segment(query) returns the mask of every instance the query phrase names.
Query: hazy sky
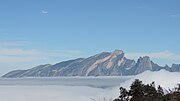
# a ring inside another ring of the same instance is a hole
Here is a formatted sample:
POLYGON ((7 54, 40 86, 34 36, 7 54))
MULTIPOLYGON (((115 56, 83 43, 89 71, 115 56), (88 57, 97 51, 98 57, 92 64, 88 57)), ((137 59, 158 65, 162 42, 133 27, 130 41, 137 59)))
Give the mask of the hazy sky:
POLYGON ((127 55, 127 57, 137 59, 138 56, 148 55, 156 62, 162 65, 176 63, 180 63, 180 49, 179 45, 180 41, 180 0, 0 0, 0 74, 3 74, 13 69, 24 69, 41 64, 52 63, 56 63, 65 60, 81 57, 87 57, 103 51, 112 51, 116 49, 123 50, 127 55))

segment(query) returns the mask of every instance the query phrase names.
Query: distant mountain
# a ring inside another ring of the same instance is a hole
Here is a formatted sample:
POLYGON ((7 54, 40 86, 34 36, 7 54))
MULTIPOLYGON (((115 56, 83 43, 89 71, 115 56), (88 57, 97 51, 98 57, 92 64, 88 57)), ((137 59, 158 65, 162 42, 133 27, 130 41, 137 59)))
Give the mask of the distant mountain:
POLYGON ((44 65, 40 65, 36 67, 30 69, 24 70, 18 70, 12 71, 2 76, 3 77, 9 78, 26 77, 49 77, 68 76, 114 76, 131 75, 135 75, 143 72, 147 70, 154 71, 158 71, 162 69, 169 70, 167 71, 174 72, 180 72, 180 65, 176 64, 173 64, 172 67, 167 66, 167 65, 163 67, 159 66, 159 65, 152 62, 148 56, 140 57, 137 62, 137 63, 133 60, 128 59, 124 56, 124 52, 120 50, 115 50, 115 51, 111 53, 109 52, 103 52, 87 58, 80 58, 72 60, 62 62, 52 65, 48 64, 44 65))

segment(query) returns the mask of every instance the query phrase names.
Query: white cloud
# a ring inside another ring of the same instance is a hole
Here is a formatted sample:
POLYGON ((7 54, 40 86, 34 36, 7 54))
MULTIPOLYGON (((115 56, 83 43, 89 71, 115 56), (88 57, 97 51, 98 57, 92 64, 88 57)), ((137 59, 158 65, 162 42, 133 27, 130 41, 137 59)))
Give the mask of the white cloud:
POLYGON ((44 58, 33 57, 35 56, 21 57, 16 56, 18 57, 6 56, 0 56, 0 63, 11 63, 24 62, 28 62, 42 59, 44 58))
POLYGON ((19 44, 12 42, 0 42, 0 46, 17 46, 19 44))
POLYGON ((0 46, 7 46, 5 47, 10 46, 23 46, 29 44, 31 42, 23 41, 2 41, 1 43, 0 41, 0 46))
POLYGON ((169 16, 173 18, 179 18, 180 16, 180 14, 170 14, 169 16))
POLYGON ((50 13, 46 10, 42 10, 41 13, 43 14, 47 14, 50 13))
POLYGON ((82 52, 77 50, 63 50, 49 51, 45 51, 31 50, 15 49, 0 49, 0 63, 5 63, 24 62, 28 62, 42 60, 48 59, 53 57, 54 58, 58 57, 59 58, 73 58, 78 57, 82 55, 82 52))
POLYGON ((133 81, 135 80, 133 79, 138 79, 142 80, 143 83, 148 84, 154 81, 157 87, 159 85, 166 89, 171 89, 178 85, 175 85, 180 82, 180 73, 176 72, 176 73, 169 72, 164 70, 154 72, 147 71, 141 74, 132 77, 127 79, 123 77, 110 77, 112 78, 106 77, 96 77, 92 78, 86 77, 80 78, 76 77, 70 78, 72 77, 66 78, 36 78, 12 79, 14 80, 8 79, 5 80, 1 79, 0 81, 1 85, 0 86, 0 91, 1 101, 41 101, 39 100, 46 101, 113 101, 108 99, 114 99, 118 97, 119 95, 119 87, 122 86, 128 89, 133 81), (108 86, 112 84, 112 83, 116 83, 117 84, 112 87, 110 87, 102 89, 103 88, 98 87, 100 83, 104 86, 108 86), (88 86, 87 83, 93 84, 93 87, 88 86), (9 84, 8 86, 2 84, 9 84), (103 100, 104 98, 108 100, 103 100), (8 96, 11 95, 11 97, 8 96))
POLYGON ((0 49, 0 55, 3 56, 33 56, 38 54, 38 52, 34 50, 29 50, 15 49, 0 49))
POLYGON ((64 57, 68 58, 73 57, 77 58, 84 52, 77 50, 50 50, 52 51, 48 51, 41 53, 44 55, 54 57, 64 57))
POLYGON ((142 83, 148 84, 153 82, 154 81, 156 85, 156 88, 159 84, 160 85, 164 88, 167 89, 171 88, 169 89, 172 89, 177 86, 177 85, 180 81, 180 73, 178 72, 170 72, 165 70, 162 70, 154 72, 150 71, 146 71, 142 73, 135 76, 129 80, 124 82, 125 83, 123 83, 120 85, 128 89, 131 84, 135 79, 139 79, 140 80, 144 82, 142 83))
POLYGON ((38 57, 38 53, 39 54, 36 50, 29 50, 15 49, 0 49, 0 62, 2 63, 6 63, 6 62, 10 63, 14 62, 12 63, 17 62, 26 62, 36 60, 41 59, 41 57, 38 57))
MULTIPOLYGON (((112 99, 118 96, 118 88, 117 87, 117 92, 115 92, 115 94, 108 89, 95 88, 84 86, 63 86, 57 85, 59 86, 53 85, 48 85, 40 86, 42 85, 34 86, 22 86, 15 85, 13 86, 0 86, 0 91, 1 101, 41 101, 39 100, 44 101, 94 101, 91 99, 95 99, 97 101, 106 101, 102 98, 109 96, 107 97, 111 96, 112 98, 112 99), (11 95, 11 97, 8 96, 11 95), (115 95, 116 93, 117 95, 115 95), (112 93, 109 93, 110 92, 112 93)), ((109 100, 110 99, 106 98, 107 99, 109 100)), ((58 80, 57 82, 59 82, 58 80)))
POLYGON ((162 59, 169 60, 180 61, 180 54, 178 54, 168 51, 163 51, 161 52, 148 53, 138 52, 129 53, 125 54, 127 58, 136 59, 140 57, 141 56, 148 56, 154 59, 162 59))

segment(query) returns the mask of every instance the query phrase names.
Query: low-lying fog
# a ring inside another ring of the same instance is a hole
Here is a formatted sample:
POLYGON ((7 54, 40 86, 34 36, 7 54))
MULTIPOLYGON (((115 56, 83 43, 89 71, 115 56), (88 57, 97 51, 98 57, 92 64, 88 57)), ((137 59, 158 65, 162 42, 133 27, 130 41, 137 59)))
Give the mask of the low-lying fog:
POLYGON ((135 76, 121 77, 74 77, 46 78, 23 78, 11 79, 1 78, 0 81, 0 100, 3 101, 103 101, 104 98, 108 100, 108 101, 117 97, 118 97, 119 93, 119 89, 117 89, 121 86, 128 88, 133 81, 135 79, 139 79, 143 81, 143 83, 150 83, 155 80, 156 85, 160 85, 166 89, 175 87, 177 83, 180 83, 180 73, 171 73, 167 71, 163 70, 156 72, 152 72, 148 71, 141 74, 135 76))

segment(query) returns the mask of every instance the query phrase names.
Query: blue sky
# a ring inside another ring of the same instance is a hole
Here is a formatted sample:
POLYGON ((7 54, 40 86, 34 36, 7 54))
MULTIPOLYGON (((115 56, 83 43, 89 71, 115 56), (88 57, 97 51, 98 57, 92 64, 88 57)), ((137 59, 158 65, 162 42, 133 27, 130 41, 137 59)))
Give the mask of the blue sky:
POLYGON ((179 45, 180 41, 180 0, 105 0, 34 0, 1 0, 0 3, 0 74, 4 74, 8 71, 15 69, 24 69, 41 64, 52 63, 56 63, 65 60, 81 57, 86 57, 105 51, 112 51, 116 49, 123 50, 129 58, 137 59, 138 56, 149 55, 153 60, 161 65, 176 63, 180 63, 180 49, 179 45))

